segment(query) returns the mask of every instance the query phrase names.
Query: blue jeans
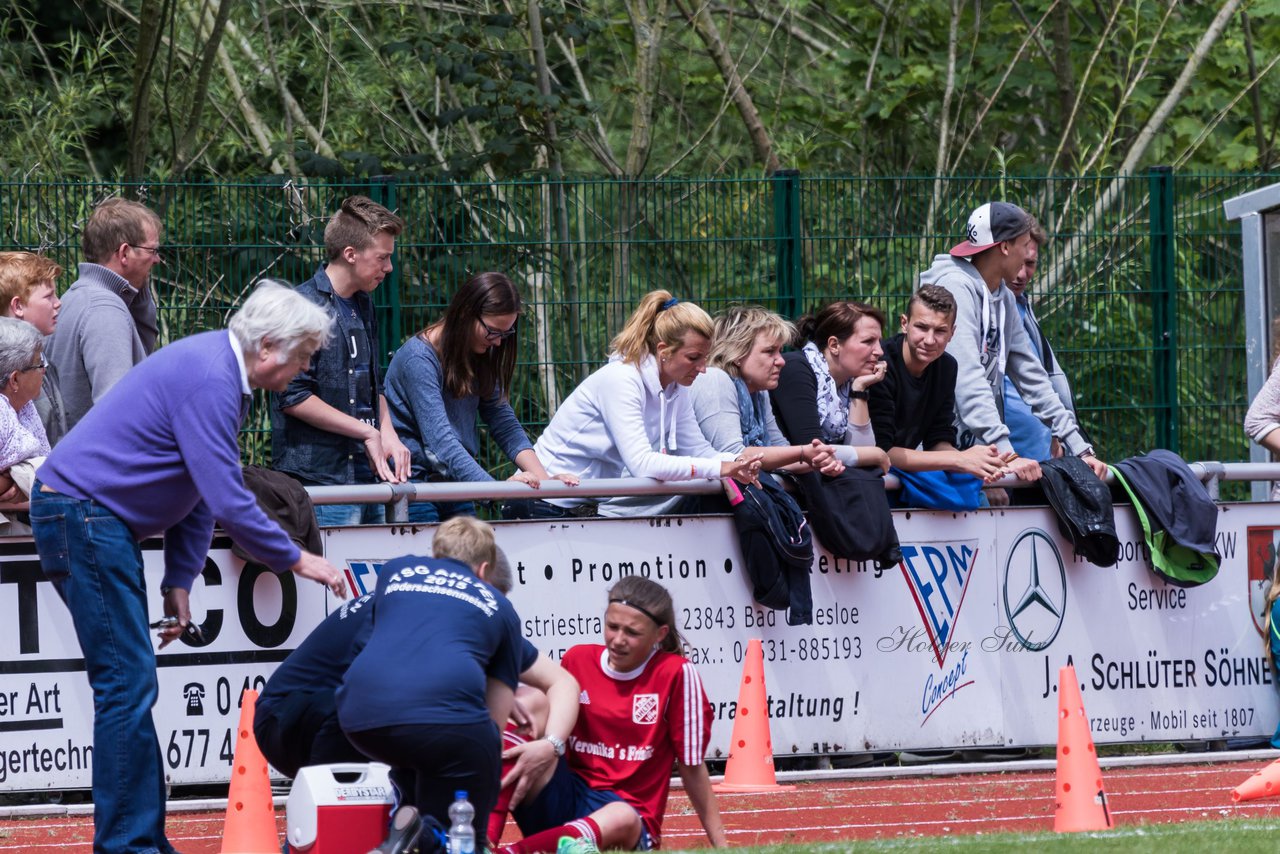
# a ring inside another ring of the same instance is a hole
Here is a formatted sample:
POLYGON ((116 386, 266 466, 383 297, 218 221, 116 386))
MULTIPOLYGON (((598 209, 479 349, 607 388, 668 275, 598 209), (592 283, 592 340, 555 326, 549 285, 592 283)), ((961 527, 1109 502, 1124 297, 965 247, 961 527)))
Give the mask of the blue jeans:
POLYGON ((337 504, 333 505, 314 505, 317 520, 319 525, 324 527, 347 526, 353 526, 365 524, 381 524, 384 520, 384 506, 380 504, 337 504))
POLYGON ((409 523, 428 524, 442 522, 459 515, 476 516, 475 504, 469 501, 465 502, 435 502, 415 501, 408 504, 408 519, 409 523))
POLYGON ((30 513, 34 539, 43 571, 69 609, 84 656, 86 672, 94 694, 94 746, 92 764, 95 854, 171 854, 174 850, 165 837, 165 774, 151 710, 158 696, 155 655, 149 625, 142 557, 137 541, 123 521, 99 503, 43 491, 39 479, 33 488, 30 513))

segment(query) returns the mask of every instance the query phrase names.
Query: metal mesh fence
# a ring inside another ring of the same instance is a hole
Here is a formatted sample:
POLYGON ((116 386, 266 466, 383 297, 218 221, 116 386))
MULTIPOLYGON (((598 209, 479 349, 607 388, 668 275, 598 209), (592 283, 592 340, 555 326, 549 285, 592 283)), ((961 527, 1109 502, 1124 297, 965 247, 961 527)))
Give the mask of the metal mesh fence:
MULTIPOLYGON (((402 340, 438 317, 454 290, 474 272, 497 268, 517 281, 527 305, 519 329, 520 361, 511 397, 523 424, 535 436, 560 400, 605 358, 608 344, 642 294, 660 286, 713 312, 733 302, 758 302, 792 317, 834 298, 859 298, 880 306, 894 320, 931 258, 960 239, 969 210, 990 199, 1014 199, 1039 217, 1050 235, 1031 289, 1037 313, 1073 385, 1082 421, 1105 458, 1119 458, 1163 445, 1194 459, 1245 460, 1248 448, 1240 426, 1246 404, 1239 231, 1222 213, 1223 200, 1271 182, 1276 175, 1178 175, 1158 169, 1131 177, 815 177, 786 172, 766 178, 526 181, 495 183, 302 183, 275 178, 248 184, 164 184, 133 186, 22 182, 0 184, 0 213, 5 247, 44 251, 65 266, 61 289, 74 281, 81 229, 94 203, 115 193, 141 199, 162 214, 166 263, 154 273, 163 342, 220 325, 256 279, 266 275, 297 283, 324 262, 323 231, 329 214, 346 194, 364 193, 400 212, 408 227, 398 242, 395 271, 374 295, 382 315, 384 364, 402 340)), ((244 434, 245 459, 263 463, 267 446, 266 400, 259 398, 244 434)), ((510 469, 494 448, 485 448, 485 463, 498 474, 510 469)))

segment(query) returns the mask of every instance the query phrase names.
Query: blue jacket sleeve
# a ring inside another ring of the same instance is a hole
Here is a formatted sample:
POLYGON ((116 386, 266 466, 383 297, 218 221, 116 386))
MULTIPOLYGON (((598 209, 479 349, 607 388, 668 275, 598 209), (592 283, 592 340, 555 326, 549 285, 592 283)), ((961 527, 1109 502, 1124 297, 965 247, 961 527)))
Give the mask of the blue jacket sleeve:
POLYGON ((522 426, 519 422, 507 397, 501 390, 495 390, 494 394, 482 399, 479 404, 480 415, 487 426, 492 437, 496 441, 508 458, 513 461, 518 454, 533 447, 522 426))

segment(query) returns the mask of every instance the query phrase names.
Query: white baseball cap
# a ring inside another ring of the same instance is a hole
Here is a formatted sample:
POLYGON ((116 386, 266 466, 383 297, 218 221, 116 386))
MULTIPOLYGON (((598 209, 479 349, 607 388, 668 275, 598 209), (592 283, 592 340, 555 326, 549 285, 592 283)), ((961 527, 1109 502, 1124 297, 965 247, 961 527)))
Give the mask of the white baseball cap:
POLYGON ((992 202, 983 205, 973 211, 968 219, 966 227, 967 239, 953 247, 949 253, 954 256, 970 257, 988 249, 1001 242, 1012 240, 1030 231, 1032 223, 1030 215, 1017 205, 1001 202, 992 202))

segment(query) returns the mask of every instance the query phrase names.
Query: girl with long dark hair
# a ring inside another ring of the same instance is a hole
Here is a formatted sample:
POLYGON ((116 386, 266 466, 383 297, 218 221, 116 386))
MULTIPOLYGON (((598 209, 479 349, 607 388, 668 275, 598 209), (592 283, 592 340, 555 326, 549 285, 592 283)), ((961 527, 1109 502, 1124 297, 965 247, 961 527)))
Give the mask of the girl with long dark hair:
MULTIPOLYGON (((483 419, 493 439, 520 470, 510 478, 537 488, 541 481, 551 477, 538 458, 507 397, 516 361, 518 323, 522 305, 519 293, 507 275, 485 271, 472 277, 456 292, 441 319, 418 332, 397 351, 386 374, 385 390, 392 421, 400 438, 411 452, 412 479, 420 481, 489 481, 494 479, 476 459, 479 448, 478 418, 483 419)), ((410 521, 430 522, 462 513, 473 513, 472 505, 417 502, 410 504, 410 521)), ((557 479, 576 485, 576 477, 565 474, 557 479)))
POLYGON ((887 365, 882 359, 881 338, 885 316, 877 309, 864 303, 840 301, 802 318, 797 324, 804 348, 785 354, 780 379, 771 399, 779 427, 793 445, 806 445, 816 439, 838 447, 838 456, 847 465, 860 467, 877 466, 886 471, 889 466, 887 454, 875 445, 868 407, 868 387, 884 378, 887 365))

